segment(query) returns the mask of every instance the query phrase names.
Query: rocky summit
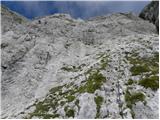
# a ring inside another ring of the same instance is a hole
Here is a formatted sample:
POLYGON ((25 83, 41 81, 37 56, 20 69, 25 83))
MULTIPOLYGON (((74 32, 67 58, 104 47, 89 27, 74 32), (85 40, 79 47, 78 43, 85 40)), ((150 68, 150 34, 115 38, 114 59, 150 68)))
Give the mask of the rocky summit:
POLYGON ((35 19, 31 21, 4 7, 3 7, 1 12, 2 22, 1 60, 2 78, 1 76, 2 92, 1 96, 2 98, 1 105, 2 109, 1 118, 43 118, 47 119, 56 118, 91 118, 108 118, 113 119, 126 118, 149 118, 158 118, 159 114, 159 45, 159 39, 155 25, 131 13, 116 13, 109 15, 92 18, 88 20, 74 19, 65 14, 56 14, 35 19))

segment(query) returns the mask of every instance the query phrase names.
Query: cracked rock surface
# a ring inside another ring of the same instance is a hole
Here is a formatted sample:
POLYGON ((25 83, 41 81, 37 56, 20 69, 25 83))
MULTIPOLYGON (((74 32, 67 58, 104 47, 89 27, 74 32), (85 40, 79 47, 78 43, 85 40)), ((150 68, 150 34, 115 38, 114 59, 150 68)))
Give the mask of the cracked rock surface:
POLYGON ((159 68, 159 47, 158 49, 159 39, 156 31, 156 27, 152 24, 131 13, 118 13, 110 15, 93 18, 85 21, 80 19, 74 19, 65 14, 56 14, 44 17, 31 21, 26 20, 20 23, 16 23, 16 20, 13 20, 12 25, 7 17, 13 17, 14 13, 8 15, 8 11, 5 7, 2 16, 2 21, 5 21, 2 26, 1 56, 2 62, 1 66, 2 72, 2 106, 2 118, 80 118, 111 118, 115 119, 124 118, 158 118, 158 110, 159 80, 158 76, 159 68), (14 24, 18 24, 18 26, 14 28, 14 24))

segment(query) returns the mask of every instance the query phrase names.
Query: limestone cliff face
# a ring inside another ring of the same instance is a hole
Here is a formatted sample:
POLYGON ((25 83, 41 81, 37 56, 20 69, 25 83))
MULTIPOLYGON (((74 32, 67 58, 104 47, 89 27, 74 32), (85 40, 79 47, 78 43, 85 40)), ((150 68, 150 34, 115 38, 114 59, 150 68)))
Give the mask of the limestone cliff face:
POLYGON ((12 20, 12 24, 8 24, 11 20, 7 18, 13 18, 12 14, 8 14, 8 9, 5 9, 5 13, 2 9, 2 39, 1 44, 2 62, 1 66, 2 70, 2 118, 158 118, 158 93, 159 87, 158 70, 158 60, 159 56, 158 49, 158 45, 159 39, 154 25, 130 13, 118 13, 107 16, 98 17, 88 20, 73 19, 69 15, 63 14, 56 14, 31 21, 20 23, 15 19, 12 20), (15 23, 17 27, 12 27, 15 23), (4 29, 5 27, 10 29, 4 29))
POLYGON ((142 11, 139 16, 145 20, 148 20, 152 23, 156 25, 156 28, 158 32, 159 30, 159 1, 153 1, 145 7, 142 11))

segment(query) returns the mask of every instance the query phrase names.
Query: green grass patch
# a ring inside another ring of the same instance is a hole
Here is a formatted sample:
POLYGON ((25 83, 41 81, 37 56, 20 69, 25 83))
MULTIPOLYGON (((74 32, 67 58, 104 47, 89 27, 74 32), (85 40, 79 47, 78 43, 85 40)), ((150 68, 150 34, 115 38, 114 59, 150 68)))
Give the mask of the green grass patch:
POLYGON ((66 116, 69 117, 73 117, 74 119, 74 110, 73 109, 69 109, 66 113, 66 116))
POLYGON ((62 107, 66 102, 65 101, 61 101, 60 104, 62 107))
POLYGON ((58 86, 56 87, 55 87, 49 90, 51 91, 48 92, 52 93, 55 93, 61 91, 61 88, 62 90, 63 86, 58 86))
POLYGON ((129 57, 127 57, 127 59, 130 63, 131 65, 132 63, 133 67, 132 66, 130 70, 132 73, 132 75, 140 75, 145 72, 150 72, 155 75, 156 74, 158 74, 159 70, 159 53, 157 52, 156 51, 152 57, 144 58, 140 58, 138 55, 138 53, 134 53, 129 57))
POLYGON ((127 85, 131 85, 135 82, 131 79, 130 78, 126 84, 127 85))
POLYGON ((150 88, 155 91, 156 90, 159 88, 159 77, 157 76, 153 76, 146 78, 139 81, 139 85, 144 86, 146 88, 150 88))
POLYGON ((146 65, 133 65, 135 66, 131 67, 130 71, 132 72, 132 75, 140 75, 141 73, 148 72, 150 71, 149 67, 146 65))
POLYGON ((144 101, 145 99, 145 95, 143 93, 139 92, 130 94, 130 93, 127 89, 125 96, 125 100, 127 103, 127 107, 132 108, 132 106, 130 105, 134 104, 139 101, 144 101))
MULTIPOLYGON (((134 75, 140 75, 142 76, 144 72, 146 77, 138 81, 138 85, 144 86, 146 88, 150 88, 155 91, 156 90, 159 88, 159 77, 157 75, 159 72, 159 52, 153 53, 154 55, 150 57, 143 57, 143 58, 138 55, 140 53, 134 53, 134 52, 128 57, 127 55, 127 59, 133 66, 130 70, 133 76, 134 75)), ((131 110, 132 117, 134 118, 135 115, 133 110, 132 108, 133 104, 134 104, 139 101, 143 101, 144 105, 146 104, 145 97, 145 95, 144 94, 140 92, 136 93, 132 93, 131 95, 127 88, 125 95, 125 100, 128 108, 132 109, 131 110)), ((135 82, 131 80, 129 80, 127 84, 130 85, 131 85, 135 82)))
POLYGON ((66 97, 68 101, 68 102, 72 102, 75 98, 75 96, 71 95, 70 95, 66 97))
POLYGON ((66 106, 64 109, 65 113, 66 111, 66 116, 69 117, 73 117, 73 119, 75 115, 73 114, 75 114, 73 109, 69 108, 69 106, 66 106))
POLYGON ((48 112, 49 108, 48 104, 44 104, 44 102, 39 102, 36 106, 35 114, 36 113, 41 113, 48 112))
MULTIPOLYGON (((36 109, 35 110, 32 114, 31 118, 33 115, 37 115, 36 116, 40 115, 41 118, 43 114, 48 112, 50 108, 54 111, 55 111, 54 115, 55 113, 56 115, 56 107, 60 105, 62 106, 67 102, 71 102, 75 100, 75 93, 84 93, 82 92, 94 93, 96 90, 101 88, 101 86, 106 79, 99 71, 100 70, 95 71, 91 71, 89 74, 89 75, 88 79, 87 79, 85 84, 80 87, 73 87, 73 85, 71 82, 70 88, 72 85, 73 89, 62 92, 62 88, 66 86, 58 86, 51 89, 50 88, 50 93, 46 96, 45 100, 42 101, 35 104, 36 109), (64 98, 67 100, 63 101, 61 101, 58 105, 58 101, 59 101, 64 98)), ((68 117, 73 117, 73 111, 68 109, 66 113, 68 117)), ((79 101, 76 101, 75 104, 79 105, 79 101)), ((80 106, 77 107, 80 108, 80 106)))
MULTIPOLYGON (((30 118, 33 118, 31 117, 36 116, 42 118, 48 118, 55 117, 48 114, 47 114, 50 109, 54 110, 53 111, 53 115, 56 114, 56 109, 59 105, 62 106, 67 102, 71 102, 75 100, 75 93, 80 93, 78 94, 85 92, 92 93, 96 92, 94 91, 101 88, 101 86, 105 80, 105 78, 98 70, 96 71, 92 71, 89 73, 88 73, 89 75, 85 83, 81 87, 77 87, 72 84, 72 83, 69 85, 58 86, 51 89, 50 89, 49 93, 43 101, 39 102, 38 101, 35 105, 36 108, 34 112, 30 114, 30 118), (70 90, 70 89, 64 92, 62 92, 62 88, 68 86, 72 87, 70 86, 74 87, 70 90), (67 100, 61 101, 59 104, 58 101, 59 101, 64 98, 67 100), (46 116, 43 116, 44 115, 46 116)), ((74 117, 74 110, 66 108, 65 109, 67 117, 74 117)), ((76 103, 78 107, 80 110, 79 102, 80 101, 75 101, 75 105, 76 103)))
POLYGON ((145 101, 145 95, 144 94, 140 92, 134 93, 131 94, 127 89, 125 95, 125 100, 128 108, 130 108, 132 117, 133 119, 135 116, 134 112, 132 108, 133 104, 134 104, 139 101, 145 101))
MULTIPOLYGON (((58 117, 58 114, 56 114, 56 107, 59 105, 58 102, 61 98, 58 97, 60 97, 59 94, 61 91, 62 93, 62 88, 65 86, 56 86, 58 87, 53 87, 55 88, 50 89, 49 93, 45 98, 43 101, 40 101, 34 104, 35 108, 35 110, 31 113, 29 113, 29 118, 31 118, 35 116, 41 118, 46 119, 58 117), (48 113, 50 109, 53 110, 53 114, 48 114, 48 113)), ((60 104, 62 104, 61 102, 60 104)))
POLYGON ((94 93, 97 89, 100 89, 102 84, 103 84, 104 81, 105 83, 106 78, 98 71, 93 71, 95 72, 91 72, 87 80, 85 85, 80 87, 78 90, 80 93, 86 92, 90 93, 94 93))
POLYGON ((103 97, 99 96, 96 96, 94 99, 95 102, 97 106, 96 109, 97 109, 96 118, 99 118, 100 116, 100 109, 103 102, 103 97))

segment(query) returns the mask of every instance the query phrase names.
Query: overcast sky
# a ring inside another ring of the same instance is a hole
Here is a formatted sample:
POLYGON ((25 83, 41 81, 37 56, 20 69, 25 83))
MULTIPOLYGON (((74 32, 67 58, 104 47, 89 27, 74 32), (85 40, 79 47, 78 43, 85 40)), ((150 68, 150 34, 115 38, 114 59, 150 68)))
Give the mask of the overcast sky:
POLYGON ((85 19, 96 16, 105 15, 115 12, 133 12, 137 14, 151 1, 110 1, 103 1, 89 2, 71 1, 66 2, 58 1, 60 2, 54 1, 2 1, 1 3, 6 6, 12 10, 17 12, 22 15, 30 19, 41 16, 44 16, 56 13, 67 13, 71 15, 72 17, 76 18, 80 18, 85 19))

